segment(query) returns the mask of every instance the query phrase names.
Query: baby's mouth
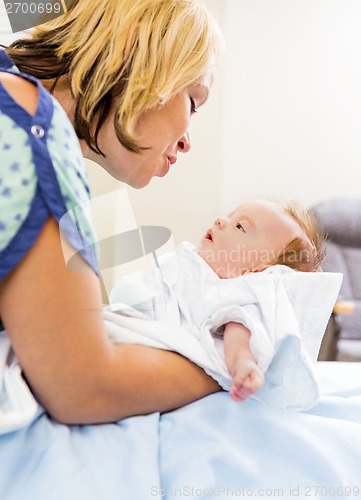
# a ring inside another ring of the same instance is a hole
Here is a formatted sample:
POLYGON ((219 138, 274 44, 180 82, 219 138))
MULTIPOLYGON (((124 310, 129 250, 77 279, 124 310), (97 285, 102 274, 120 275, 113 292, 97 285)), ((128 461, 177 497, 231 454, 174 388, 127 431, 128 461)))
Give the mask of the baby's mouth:
POLYGON ((212 241, 213 241, 212 233, 211 230, 208 230, 206 234, 205 239, 212 241))

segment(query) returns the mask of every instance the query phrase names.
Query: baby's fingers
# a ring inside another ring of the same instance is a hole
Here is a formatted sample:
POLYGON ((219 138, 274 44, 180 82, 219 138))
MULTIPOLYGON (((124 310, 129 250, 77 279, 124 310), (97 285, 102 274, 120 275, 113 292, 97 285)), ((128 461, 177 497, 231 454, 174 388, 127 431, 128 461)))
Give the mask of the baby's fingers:
POLYGON ((245 389, 251 392, 255 392, 257 390, 262 386, 264 381, 264 377, 261 371, 260 371, 257 366, 255 369, 250 372, 244 381, 243 384, 244 389, 245 389))
POLYGON ((238 402, 245 401, 248 397, 259 389, 262 385, 264 381, 264 377, 261 371, 256 366, 255 369, 251 370, 248 374, 244 380, 242 376, 234 377, 231 389, 230 394, 233 400, 238 402))
POLYGON ((246 399, 253 393, 251 393, 248 391, 238 387, 233 388, 232 386, 232 388, 230 391, 231 398, 235 401, 239 402, 246 401, 246 399))

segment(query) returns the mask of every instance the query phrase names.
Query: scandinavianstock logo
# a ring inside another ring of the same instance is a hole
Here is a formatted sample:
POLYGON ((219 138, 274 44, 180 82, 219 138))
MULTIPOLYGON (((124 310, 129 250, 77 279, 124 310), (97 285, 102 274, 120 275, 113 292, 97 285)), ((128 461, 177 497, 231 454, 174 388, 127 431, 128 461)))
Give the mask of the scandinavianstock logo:
POLYGON ((74 7, 78 0, 27 0, 23 1, 15 0, 3 0, 5 7, 13 33, 29 29, 52 20, 64 14, 69 10, 74 7))

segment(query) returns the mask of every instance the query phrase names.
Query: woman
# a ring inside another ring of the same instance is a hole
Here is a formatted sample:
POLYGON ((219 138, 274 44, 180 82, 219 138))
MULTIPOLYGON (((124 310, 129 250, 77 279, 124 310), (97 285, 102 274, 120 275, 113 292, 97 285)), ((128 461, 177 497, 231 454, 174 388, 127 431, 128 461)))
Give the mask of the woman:
POLYGON ((191 148, 188 132, 190 116, 206 101, 212 82, 211 69, 219 54, 220 36, 201 3, 195 0, 80 0, 69 13, 37 28, 28 39, 18 41, 0 55, 0 123, 2 154, 0 175, 0 316, 30 386, 42 404, 54 418, 63 423, 90 423, 114 421, 131 415, 170 410, 219 390, 218 385, 201 370, 177 354, 138 346, 113 345, 108 340, 104 330, 96 262, 90 246, 81 242, 92 242, 92 227, 84 214, 74 219, 71 214, 89 197, 80 154, 95 161, 116 178, 138 189, 147 185, 153 176, 164 176, 176 160, 178 152, 186 152, 191 148), (79 252, 82 272, 72 272, 65 266, 63 252, 79 252), (55 98, 40 86, 39 79, 55 98))

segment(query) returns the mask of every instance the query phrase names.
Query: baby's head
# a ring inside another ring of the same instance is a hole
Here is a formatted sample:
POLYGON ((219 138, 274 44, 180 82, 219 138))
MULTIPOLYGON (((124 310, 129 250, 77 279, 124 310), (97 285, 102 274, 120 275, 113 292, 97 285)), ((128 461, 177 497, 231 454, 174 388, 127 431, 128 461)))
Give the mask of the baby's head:
POLYGON ((238 207, 227 217, 221 217, 215 220, 213 227, 208 230, 199 246, 198 253, 209 265, 220 278, 233 278, 251 272, 260 272, 273 265, 280 264, 286 265, 296 270, 310 272, 318 271, 324 258, 324 241, 315 220, 308 212, 297 205, 292 203, 285 205, 270 201, 258 200, 253 202, 243 204, 238 207))

